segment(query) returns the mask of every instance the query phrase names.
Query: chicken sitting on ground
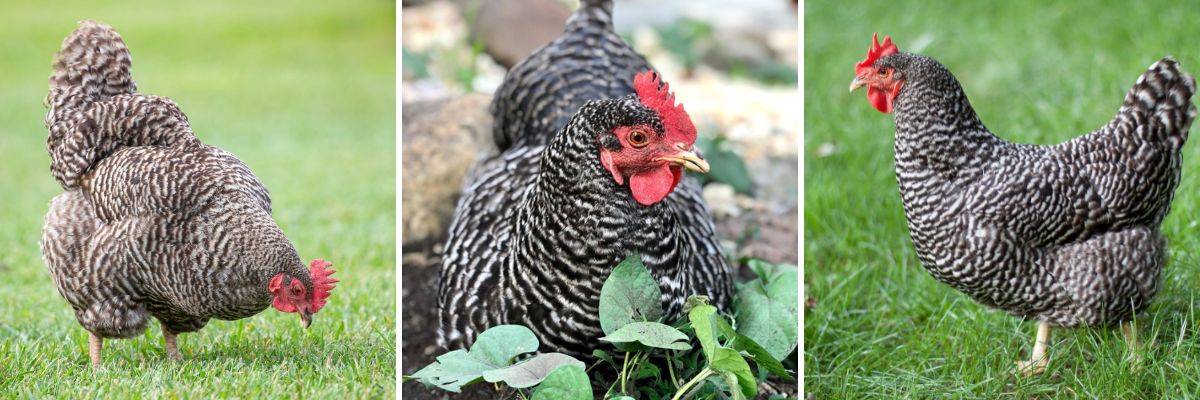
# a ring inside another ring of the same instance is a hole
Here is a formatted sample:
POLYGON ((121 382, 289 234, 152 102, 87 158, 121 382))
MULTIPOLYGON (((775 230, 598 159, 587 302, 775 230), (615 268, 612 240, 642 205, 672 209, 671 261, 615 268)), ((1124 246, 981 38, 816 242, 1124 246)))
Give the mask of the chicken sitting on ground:
POLYGON ((963 292, 979 302, 1040 323, 1030 362, 1018 362, 1020 372, 1041 373, 1047 365, 1046 346, 1051 325, 1064 327, 1121 324, 1132 351, 1138 345, 1130 321, 1147 307, 1158 291, 1167 252, 1160 228, 1180 179, 1181 153, 1197 108, 1190 102, 1196 82, 1170 57, 1157 62, 1137 80, 1112 122, 1091 133, 1054 146, 1013 144, 993 135, 978 119, 957 80, 944 66, 929 57, 899 52, 887 37, 881 46, 876 38, 865 60, 857 64, 851 90, 867 86, 869 102, 882 113, 894 113, 896 174, 911 237, 921 262, 935 278, 963 292))
POLYGON ((602 333, 598 319, 599 292, 605 279, 622 259, 636 250, 662 290, 664 307, 669 318, 678 316, 688 295, 706 295, 722 308, 732 299, 732 272, 717 241, 713 223, 695 179, 683 177, 683 169, 706 173, 709 165, 693 151, 697 133, 687 113, 648 64, 612 31, 611 1, 585 0, 568 23, 564 34, 511 70, 492 101, 495 139, 501 152, 480 160, 466 180, 444 252, 439 295, 439 343, 448 348, 468 347, 483 330, 499 324, 521 324, 534 330, 546 349, 587 358, 602 333))
POLYGON ((306 267, 290 242, 272 219, 269 192, 242 162, 229 153, 198 141, 178 105, 166 98, 138 94, 130 73, 131 57, 121 37, 107 25, 85 20, 64 42, 55 59, 47 103, 48 148, 53 176, 66 191, 51 200, 41 243, 44 260, 61 295, 70 303, 80 324, 89 332, 91 363, 98 368, 103 338, 128 338, 143 332, 151 315, 161 323, 168 357, 181 359, 175 340, 176 334, 200 330, 211 318, 233 320, 254 316, 270 305, 283 312, 297 312, 306 328, 325 303, 333 284, 331 264, 318 259, 306 267))

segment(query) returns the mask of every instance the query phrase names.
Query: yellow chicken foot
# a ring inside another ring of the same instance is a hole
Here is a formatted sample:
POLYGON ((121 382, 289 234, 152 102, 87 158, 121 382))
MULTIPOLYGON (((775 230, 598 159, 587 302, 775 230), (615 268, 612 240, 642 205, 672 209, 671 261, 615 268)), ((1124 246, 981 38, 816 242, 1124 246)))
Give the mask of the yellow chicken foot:
POLYGON ((93 369, 100 369, 101 354, 103 338, 89 331, 89 354, 93 369))
POLYGON ((1026 377, 1044 372, 1048 364, 1047 345, 1050 335, 1050 326, 1048 322, 1044 321, 1040 321, 1038 327, 1037 336, 1035 344, 1029 361, 1017 361, 1017 371, 1026 377))
POLYGON ((179 361, 183 359, 178 349, 176 339, 176 335, 171 333, 165 326, 162 326, 162 330, 165 346, 165 351, 168 357, 175 361, 179 361))
POLYGON ((1126 321, 1120 323, 1121 328, 1129 354, 1127 360, 1131 362, 1131 371, 1136 372, 1142 360, 1141 351, 1141 344, 1138 338, 1138 332, 1132 321, 1126 321))

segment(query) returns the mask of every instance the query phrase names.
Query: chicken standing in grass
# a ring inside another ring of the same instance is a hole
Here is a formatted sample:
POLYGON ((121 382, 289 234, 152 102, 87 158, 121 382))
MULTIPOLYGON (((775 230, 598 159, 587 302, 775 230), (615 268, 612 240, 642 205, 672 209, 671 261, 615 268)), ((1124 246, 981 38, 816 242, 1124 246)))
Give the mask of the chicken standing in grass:
POLYGON ((1180 179, 1181 151, 1197 109, 1191 102, 1196 82, 1170 57, 1157 62, 1136 81, 1113 120, 1096 131, 1056 145, 1017 145, 993 135, 978 119, 957 80, 944 66, 929 57, 899 52, 887 37, 881 46, 876 38, 865 60, 857 64, 851 90, 866 86, 870 103, 882 113, 894 113, 896 174, 910 233, 919 258, 930 274, 982 303, 1040 323, 1030 362, 1018 362, 1021 372, 1042 372, 1047 365, 1046 346, 1051 326, 1121 325, 1132 350, 1137 346, 1136 333, 1128 323, 1147 306, 1158 291, 1167 252, 1160 228, 1180 179))
POLYGON ((143 332, 151 315, 161 323, 168 357, 181 359, 174 337, 180 333, 198 331, 211 319, 235 320, 252 316, 271 306, 283 312, 299 313, 305 328, 325 303, 333 284, 331 264, 319 259, 306 266, 272 218, 269 192, 242 162, 228 152, 199 142, 177 104, 166 98, 139 94, 130 73, 131 57, 121 37, 107 25, 85 20, 64 42, 55 59, 47 102, 48 147, 52 174, 65 191, 50 202, 41 243, 43 256, 60 294, 70 303, 79 322, 89 333, 91 363, 98 368, 103 338, 128 338, 143 332))
POLYGON ((723 308, 732 298, 732 272, 715 237, 715 229, 696 180, 683 177, 683 169, 707 173, 708 164, 693 151, 697 133, 687 113, 641 55, 637 54, 612 30, 611 1, 584 0, 561 36, 512 69, 495 95, 491 109, 495 119, 494 134, 499 153, 482 159, 466 179, 444 252, 439 295, 440 344, 450 348, 468 347, 483 330, 499 324, 522 324, 533 330, 547 349, 586 357, 602 334, 598 317, 599 293, 604 280, 621 260, 635 250, 659 284, 668 316, 678 316, 687 295, 706 295, 723 308))

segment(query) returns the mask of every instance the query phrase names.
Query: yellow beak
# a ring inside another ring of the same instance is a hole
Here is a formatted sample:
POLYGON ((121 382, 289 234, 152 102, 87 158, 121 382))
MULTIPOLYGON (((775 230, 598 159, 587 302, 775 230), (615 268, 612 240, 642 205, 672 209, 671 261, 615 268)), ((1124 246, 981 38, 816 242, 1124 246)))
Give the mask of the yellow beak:
POLYGON ((851 83, 849 87, 849 92, 853 92, 859 88, 860 88, 867 85, 866 81, 860 80, 857 76, 851 83))
POLYGON ((698 173, 708 173, 710 169, 709 165, 703 158, 691 151, 680 150, 678 153, 668 156, 659 157, 657 160, 666 161, 698 173))

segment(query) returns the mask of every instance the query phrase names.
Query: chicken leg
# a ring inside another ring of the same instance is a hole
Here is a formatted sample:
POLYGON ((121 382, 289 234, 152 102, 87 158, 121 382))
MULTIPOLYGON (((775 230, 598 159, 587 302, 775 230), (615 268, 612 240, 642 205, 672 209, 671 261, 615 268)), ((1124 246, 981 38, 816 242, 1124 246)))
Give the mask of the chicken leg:
POLYGON ((1048 321, 1039 321, 1036 341, 1029 361, 1017 361, 1017 372, 1027 376, 1043 373, 1048 365, 1047 345, 1050 335, 1050 326, 1048 321))
POLYGON ((103 342, 103 338, 89 330, 89 354, 93 369, 100 369, 101 353, 103 342))
POLYGON ((176 339, 176 334, 170 332, 165 325, 160 324, 164 338, 165 350, 166 354, 171 360, 178 361, 182 360, 182 356, 178 349, 176 339))

